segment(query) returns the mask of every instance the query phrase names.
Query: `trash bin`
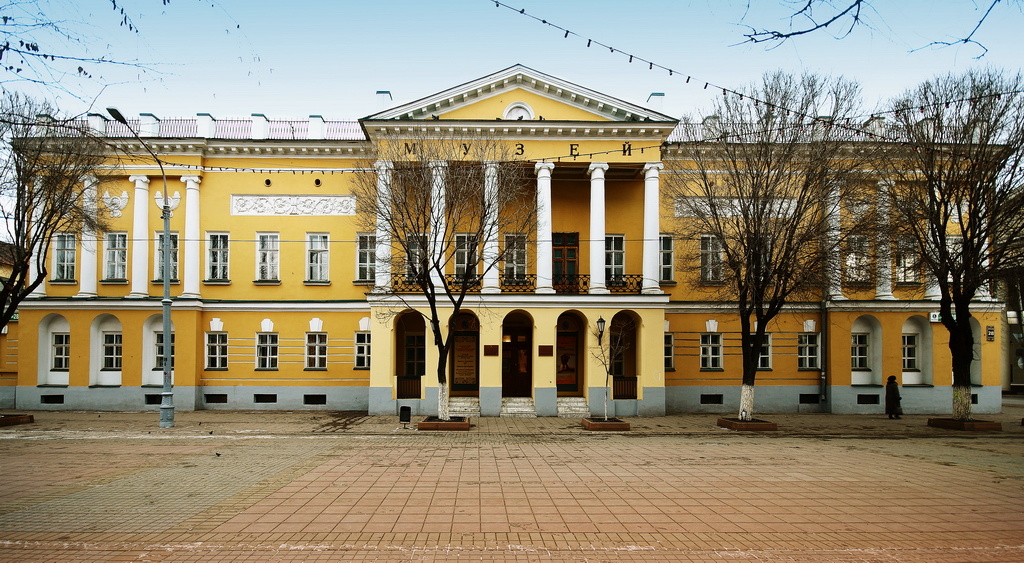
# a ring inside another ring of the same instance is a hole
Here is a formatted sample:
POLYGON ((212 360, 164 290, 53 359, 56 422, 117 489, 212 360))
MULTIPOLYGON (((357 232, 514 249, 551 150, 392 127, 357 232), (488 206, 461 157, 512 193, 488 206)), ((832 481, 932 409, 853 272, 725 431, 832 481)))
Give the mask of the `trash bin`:
POLYGON ((399 416, 400 420, 399 421, 405 425, 411 422, 411 406, 401 406, 400 409, 399 416))

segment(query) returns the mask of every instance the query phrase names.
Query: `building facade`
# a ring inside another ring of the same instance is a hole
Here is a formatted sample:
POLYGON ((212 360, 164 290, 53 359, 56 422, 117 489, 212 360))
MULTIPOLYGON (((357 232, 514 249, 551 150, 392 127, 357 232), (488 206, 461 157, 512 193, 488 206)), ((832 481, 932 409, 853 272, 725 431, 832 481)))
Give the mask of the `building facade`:
MULTIPOLYGON (((535 233, 500 233, 497 243, 522 248, 486 273, 446 328, 456 332, 450 367, 452 397, 470 414, 564 416, 603 412, 608 389, 610 415, 653 416, 684 412, 733 412, 740 398, 739 320, 729 302, 714 298, 701 285, 716 283, 715 241, 685 240, 674 234, 675 211, 663 181, 679 165, 670 155, 675 119, 525 67, 516 66, 354 122, 271 120, 257 113, 244 120, 219 120, 205 113, 193 119, 161 120, 147 113, 129 123, 164 163, 164 176, 126 126, 93 114, 91 126, 133 156, 86 179, 110 225, 103 233, 60 233, 46 255, 50 278, 22 305, 3 342, 0 405, 8 408, 134 410, 159 407, 163 360, 161 297, 164 275, 172 280, 174 402, 177 409, 323 409, 395 414, 402 405, 421 415, 437 413, 437 384, 430 371, 437 358, 424 319, 426 300, 400 288, 401 275, 381 268, 379 236, 358 219, 355 175, 385 176, 390 163, 375 161, 373 145, 385 135, 440 127, 484 132, 512 146, 531 171, 538 211, 535 233), (171 208, 171 271, 161 268, 162 207, 165 196, 171 208), (598 319, 626 345, 612 359, 598 343, 598 319)), ((940 413, 951 411, 951 359, 935 295, 921 273, 901 268, 896 256, 846 262, 848 271, 813 301, 791 303, 769 328, 770 339, 762 352, 756 404, 759 411, 880 413, 884 380, 892 374, 902 383, 905 412, 940 413)), ((1005 359, 1002 303, 980 298, 976 304, 975 413, 999 412, 1005 359)))

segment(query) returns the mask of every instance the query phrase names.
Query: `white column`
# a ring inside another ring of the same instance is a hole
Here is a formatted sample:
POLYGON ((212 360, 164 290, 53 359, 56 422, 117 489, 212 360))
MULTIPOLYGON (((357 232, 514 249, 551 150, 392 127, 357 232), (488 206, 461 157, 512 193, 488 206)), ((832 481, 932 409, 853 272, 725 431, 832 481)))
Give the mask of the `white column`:
MULTIPOLYGON (((34 250, 28 281, 33 281, 38 272, 50 270, 45 265, 49 245, 40 243, 34 250)), ((45 238, 40 231, 42 222, 40 218, 43 212, 42 206, 38 206, 33 209, 31 214, 32 218, 31 224, 29 228, 33 231, 31 238, 32 240, 43 241, 45 238)), ((47 282, 45 278, 41 282, 28 296, 30 298, 41 298, 46 296, 46 286, 47 282)), ((37 179, 34 183, 34 191, 37 193, 42 190, 42 179, 37 179)))
POLYGON ((834 182, 826 186, 825 202, 827 215, 826 222, 827 247, 832 249, 826 260, 826 292, 828 299, 836 301, 848 299, 842 294, 842 279, 840 238, 841 228, 840 189, 838 184, 834 182))
POLYGON ((924 294, 924 299, 937 301, 941 299, 941 290, 935 277, 930 271, 926 275, 924 294))
POLYGON ((183 288, 181 297, 198 299, 200 295, 201 265, 201 253, 200 188, 201 178, 196 175, 182 176, 180 180, 186 184, 185 203, 184 258, 183 288))
MULTIPOLYGON (((98 248, 97 234, 94 230, 83 227, 81 235, 81 269, 78 275, 79 279, 79 292, 74 296, 78 298, 92 298, 97 296, 97 256, 98 248)), ((87 176, 82 180, 85 185, 83 202, 86 214, 95 216, 97 209, 97 198, 96 187, 99 180, 94 176, 87 176)))
POLYGON ((555 293, 552 283, 552 245, 551 174, 555 164, 551 162, 539 162, 534 165, 537 176, 537 260, 536 267, 537 277, 535 293, 542 294, 551 294, 555 293))
POLYGON ((150 234, 149 229, 149 177, 142 175, 133 175, 128 178, 135 183, 133 210, 133 215, 131 261, 131 290, 127 298, 143 298, 149 295, 148 285, 149 281, 147 274, 149 263, 150 234))
POLYGON ((605 269, 605 172, 610 166, 605 162, 592 162, 588 168, 590 176, 590 242, 589 246, 590 274, 590 285, 589 294, 606 294, 610 291, 606 288, 605 269))
POLYGON ((428 249, 429 255, 427 263, 431 269, 429 273, 435 287, 443 286, 442 274, 433 266, 444 262, 443 257, 446 244, 445 237, 447 233, 446 216, 446 172, 448 164, 446 161, 431 161, 429 165, 431 176, 431 218, 429 226, 431 230, 428 236, 428 249))
POLYGON ((892 292, 892 264, 891 243, 889 229, 889 190, 893 183, 887 180, 878 182, 878 222, 879 234, 877 238, 876 289, 875 300, 896 300, 892 292))
POLYGON ((497 227, 497 214, 499 210, 497 202, 497 186, 498 162, 485 162, 484 189, 485 210, 484 223, 484 238, 482 252, 483 265, 486 269, 484 273, 481 293, 500 293, 499 272, 500 264, 496 263, 499 252, 499 247, 497 227))
MULTIPOLYGON (((389 290, 391 279, 391 252, 390 239, 387 220, 382 214, 378 213, 376 224, 375 277, 374 292, 379 293, 389 290)), ((390 206, 390 192, 392 163, 388 161, 377 161, 374 165, 377 172, 377 209, 383 209, 390 206)))
POLYGON ((645 181, 644 198, 643 261, 642 265, 643 283, 642 294, 661 294, 659 269, 660 261, 660 171, 665 166, 660 162, 649 162, 644 165, 645 181))

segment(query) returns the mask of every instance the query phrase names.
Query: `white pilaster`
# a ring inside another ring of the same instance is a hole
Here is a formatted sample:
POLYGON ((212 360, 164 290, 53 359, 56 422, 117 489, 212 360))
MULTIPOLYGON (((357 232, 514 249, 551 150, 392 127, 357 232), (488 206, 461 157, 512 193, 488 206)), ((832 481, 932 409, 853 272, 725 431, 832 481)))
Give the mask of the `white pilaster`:
POLYGON ((889 192, 893 182, 887 180, 878 182, 878 221, 879 235, 877 239, 876 286, 875 300, 896 300, 892 292, 892 264, 891 243, 889 229, 889 192))
POLYGON ((941 299, 941 290, 935 277, 930 271, 926 276, 924 292, 924 299, 937 301, 941 299))
MULTIPOLYGON (((386 219, 379 212, 376 222, 375 279, 375 285, 374 292, 383 292, 389 289, 391 280, 391 253, 390 238, 386 219)), ((377 161, 374 165, 377 172, 377 208, 383 208, 390 205, 390 194, 392 163, 388 161, 377 161)))
POLYGON ((201 178, 196 175, 181 176, 181 181, 186 184, 185 203, 184 258, 183 289, 181 298, 200 298, 201 263, 200 198, 200 188, 201 178))
POLYGON ((665 166, 660 162, 649 162, 644 165, 645 180, 644 199, 643 260, 642 265, 643 283, 642 294, 661 294, 659 265, 660 239, 660 171, 665 166))
MULTIPOLYGON (((98 248, 97 234, 94 230, 83 227, 81 235, 81 268, 78 274, 79 282, 79 292, 74 296, 78 298, 93 298, 97 296, 97 254, 98 248)), ((97 195, 96 190, 99 180, 94 176, 86 176, 83 181, 85 185, 83 203, 86 214, 95 216, 97 209, 97 195)))
POLYGON ((431 209, 430 232, 428 236, 428 247, 429 257, 427 262, 430 269, 429 275, 435 287, 443 287, 442 275, 434 266, 442 262, 446 244, 445 237, 447 233, 446 216, 446 172, 448 164, 446 161, 431 161, 429 165, 431 176, 431 209))
POLYGON ((135 183, 133 210, 131 261, 131 289, 128 298, 143 298, 149 296, 147 270, 149 263, 150 234, 149 229, 149 189, 150 179, 143 175, 133 175, 128 178, 135 183))
POLYGON ((481 293, 500 293, 499 272, 500 264, 496 263, 499 252, 499 246, 497 228, 497 215, 498 211, 497 196, 497 186, 498 162, 485 162, 484 189, 485 212, 484 221, 484 238, 482 252, 483 265, 486 269, 483 276, 483 282, 481 293))
POLYGON ((840 203, 840 186, 834 182, 826 186, 825 202, 827 215, 826 226, 827 248, 832 249, 826 260, 826 283, 828 299, 835 301, 848 299, 842 294, 842 273, 840 256, 841 252, 840 243, 841 214, 840 203))
POLYGON ((606 294, 610 291, 606 288, 605 251, 605 173, 609 168, 609 164, 602 162, 592 162, 588 168, 590 176, 590 242, 589 246, 590 272, 590 285, 589 294, 606 294))
MULTIPOLYGON (((32 270, 29 274, 29 281, 33 281, 38 272, 50 270, 44 266, 48 250, 48 245, 40 244, 34 250, 32 261, 32 270)), ((43 212, 42 206, 37 206, 32 211, 32 228, 34 231, 32 239, 41 241, 45 239, 39 231, 43 222, 40 217, 43 212)), ((28 296, 30 298, 41 298, 46 296, 46 281, 44 278, 28 296)), ((43 189, 41 179, 36 179, 33 189, 37 192, 43 189)))
POLYGON ((535 293, 542 294, 551 294, 555 293, 552 283, 552 245, 551 174, 555 164, 551 162, 539 162, 534 165, 537 176, 537 260, 536 268, 537 278, 535 293))

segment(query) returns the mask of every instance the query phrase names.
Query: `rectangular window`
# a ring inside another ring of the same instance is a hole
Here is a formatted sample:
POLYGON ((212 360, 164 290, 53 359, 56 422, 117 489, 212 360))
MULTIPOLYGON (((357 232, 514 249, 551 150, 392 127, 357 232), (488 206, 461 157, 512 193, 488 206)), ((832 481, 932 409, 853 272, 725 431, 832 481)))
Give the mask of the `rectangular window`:
POLYGON ((208 280, 215 281, 229 281, 229 237, 227 233, 209 233, 207 242, 208 248, 207 276, 208 280))
POLYGON ((372 234, 357 234, 357 281, 375 281, 376 257, 376 236, 372 234))
POLYGON ((327 334, 323 332, 312 332, 306 334, 306 369, 327 369, 327 334))
POLYGON ((456 234, 455 245, 455 274, 460 278, 475 279, 478 273, 479 262, 478 251, 478 243, 476 234, 456 234))
POLYGON ((896 269, 895 274, 897 283, 919 283, 918 265, 919 259, 915 243, 910 237, 901 237, 896 244, 896 257, 895 255, 896 269))
POLYGON ((772 369, 772 361, 771 348, 772 336, 769 332, 764 335, 764 340, 761 345, 758 360, 758 369, 772 369))
POLYGON ((355 339, 354 367, 357 369, 369 369, 371 365, 371 334, 368 332, 355 332, 355 339))
POLYGON ((127 279, 127 233, 121 232, 110 232, 105 234, 104 267, 104 279, 111 280, 122 280, 127 279))
POLYGON ((60 371, 65 371, 69 370, 70 360, 70 333, 52 333, 51 370, 60 371))
POLYGON ((918 370, 918 334, 902 334, 902 356, 903 370, 908 371, 918 370))
POLYGON ((722 369, 722 364, 723 353, 722 344, 722 335, 718 333, 701 334, 700 365, 701 369, 722 369))
POLYGON ((425 374, 425 335, 420 334, 418 335, 406 335, 405 344, 405 376, 421 376, 425 374))
POLYGON ((869 242, 867 237, 863 235, 851 235, 846 242, 846 264, 845 273, 846 281, 852 283, 868 283, 871 279, 869 248, 869 242))
POLYGON ((76 238, 74 234, 63 233, 53 234, 54 260, 53 280, 75 280, 76 238))
POLYGON ((426 235, 409 234, 407 240, 406 273, 407 277, 411 280, 418 280, 427 273, 426 235))
POLYGON ((504 275, 507 280, 522 280, 526 278, 527 258, 526 247, 527 237, 523 234, 506 234, 504 240, 505 247, 504 260, 504 275))
POLYGON ((107 332, 102 335, 103 356, 102 357, 102 369, 107 370, 120 370, 122 367, 122 333, 118 332, 107 332))
POLYGON ((206 369, 226 369, 228 366, 228 336, 226 332, 208 332, 206 339, 206 369))
POLYGON ((674 281, 674 241, 672 235, 666 234, 662 234, 659 238, 659 280, 663 282, 674 281))
POLYGON ((622 281, 624 274, 624 235, 607 235, 605 238, 605 274, 607 282, 622 281))
POLYGON ((256 369, 276 370, 278 367, 278 333, 257 333, 256 364, 256 369))
POLYGON ((720 282, 723 278, 723 270, 722 265, 723 261, 721 240, 714 235, 702 235, 700 241, 700 257, 701 261, 700 280, 703 282, 720 282))
POLYGON ((322 233, 307 233, 307 276, 306 281, 317 282, 324 282, 329 281, 329 243, 328 234, 322 233))
POLYGON ((798 334, 798 368, 803 369, 819 369, 819 335, 815 333, 798 334))
MULTIPOLYGON (((163 369, 164 365, 164 348, 163 344, 164 340, 164 334, 161 330, 155 333, 155 364, 154 371, 163 369)), ((170 366, 172 370, 174 369, 175 347, 175 336, 173 332, 171 335, 170 348, 171 362, 170 366)))
POLYGON ((278 233, 257 233, 257 281, 279 281, 279 237, 278 233))
POLYGON ((664 368, 667 370, 674 369, 674 333, 665 333, 663 342, 664 350, 664 368))
POLYGON ((864 370, 869 369, 869 334, 865 333, 853 333, 851 336, 851 368, 857 370, 864 370))
MULTIPOLYGON (((164 236, 163 232, 158 232, 155 237, 156 251, 154 255, 156 258, 155 269, 155 280, 163 280, 164 250, 164 236)), ((178 234, 173 232, 170 235, 169 248, 170 246, 170 277, 167 279, 175 281, 178 280, 178 234)))

